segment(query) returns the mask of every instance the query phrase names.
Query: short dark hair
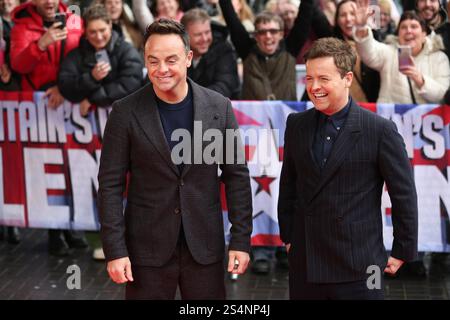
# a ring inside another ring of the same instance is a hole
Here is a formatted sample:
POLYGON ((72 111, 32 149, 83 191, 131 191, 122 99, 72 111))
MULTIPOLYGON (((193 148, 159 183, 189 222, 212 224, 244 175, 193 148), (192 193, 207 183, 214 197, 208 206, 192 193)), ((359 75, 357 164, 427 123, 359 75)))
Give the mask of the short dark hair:
POLYGON ((326 38, 321 38, 315 41, 305 56, 305 61, 323 57, 332 57, 337 68, 338 68, 342 78, 349 72, 353 72, 356 61, 356 54, 354 50, 351 45, 344 41, 334 37, 324 37, 326 38))
POLYGON ((280 30, 284 30, 284 22, 282 18, 277 14, 267 11, 263 11, 256 16, 254 24, 255 28, 256 29, 259 24, 264 23, 268 23, 272 21, 273 21, 279 24, 279 26, 280 30))
POLYGON ((411 10, 408 11, 404 11, 400 18, 398 25, 396 34, 398 35, 399 33, 401 23, 406 20, 414 20, 418 21, 422 29, 422 31, 426 32, 428 35, 429 31, 426 21, 418 15, 415 11, 411 10))
POLYGON ((180 23, 173 20, 167 19, 160 19, 155 21, 147 27, 144 37, 144 45, 150 37, 150 36, 156 34, 163 35, 167 35, 174 34, 179 36, 182 40, 186 50, 186 52, 190 50, 189 40, 189 36, 185 29, 185 27, 180 23))
POLYGON ((185 12, 182 18, 181 19, 181 25, 182 23, 186 29, 190 23, 201 22, 210 21, 211 19, 206 10, 199 8, 194 8, 185 12))
POLYGON ((87 26, 89 22, 96 20, 102 20, 109 24, 112 20, 111 16, 110 16, 105 7, 103 4, 95 4, 87 8, 83 15, 84 25, 87 26))

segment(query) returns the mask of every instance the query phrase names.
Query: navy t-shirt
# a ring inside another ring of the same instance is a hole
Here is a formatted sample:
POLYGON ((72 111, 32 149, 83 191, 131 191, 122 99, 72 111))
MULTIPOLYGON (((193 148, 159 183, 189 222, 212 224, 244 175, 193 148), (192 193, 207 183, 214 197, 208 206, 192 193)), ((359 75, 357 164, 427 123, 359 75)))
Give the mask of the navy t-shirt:
MULTIPOLYGON (((174 104, 170 104, 163 101, 156 97, 156 100, 163 128, 170 150, 172 150, 174 146, 181 142, 182 137, 179 141, 172 141, 171 136, 174 130, 179 129, 184 129, 188 131, 192 137, 193 129, 193 103, 192 90, 189 85, 187 96, 181 102, 174 104)), ((181 174, 183 168, 183 163, 177 166, 181 174)))

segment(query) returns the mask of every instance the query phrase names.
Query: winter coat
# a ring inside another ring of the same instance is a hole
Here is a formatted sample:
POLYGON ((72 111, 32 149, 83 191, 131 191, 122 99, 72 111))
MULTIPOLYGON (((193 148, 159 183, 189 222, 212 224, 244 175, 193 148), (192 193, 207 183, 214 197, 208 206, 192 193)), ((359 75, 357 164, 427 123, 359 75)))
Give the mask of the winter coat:
MULTIPOLYGON (((26 91, 43 90, 57 83, 56 82, 62 56, 66 56, 69 52, 78 46, 79 40, 83 33, 83 28, 81 19, 76 15, 68 14, 67 25, 68 35, 65 41, 59 41, 49 46, 44 52, 38 46, 38 41, 43 36, 46 31, 42 17, 37 13, 36 8, 30 1, 15 8, 12 14, 12 18, 14 25, 11 32, 11 68, 22 75, 22 90, 26 91), (62 46, 64 47, 62 55, 62 46)), ((59 12, 66 12, 67 8, 61 1, 59 4, 59 12)))
MULTIPOLYGON (((398 38, 394 36, 387 37, 386 43, 382 43, 375 40, 370 29, 367 37, 358 40, 356 46, 363 62, 380 73, 381 83, 378 103, 391 103, 408 104, 413 103, 407 76, 399 72, 398 53, 398 38)), ((446 55, 443 51, 444 47, 442 42, 442 38, 438 36, 427 37, 425 43, 421 52, 413 58, 416 67, 422 74, 425 81, 424 85, 419 89, 413 81, 410 81, 415 99, 417 104, 432 103, 440 103, 450 83, 450 68, 449 61, 446 55)))
POLYGON ((236 57, 232 47, 226 40, 228 33, 226 28, 218 25, 213 21, 210 26, 213 30, 213 41, 209 49, 205 54, 201 56, 199 63, 194 67, 193 63, 188 70, 188 76, 197 83, 205 87, 220 93, 226 97, 233 99, 237 99, 239 96, 240 83, 237 70, 236 57))
POLYGON ((105 78, 99 81, 95 80, 90 73, 96 64, 95 50, 89 42, 83 37, 80 42, 80 47, 72 51, 62 63, 58 79, 58 86, 61 93, 65 98, 75 103, 77 103, 87 98, 93 104, 100 106, 106 106, 111 105, 114 101, 122 98, 130 94, 142 86, 143 74, 143 64, 141 56, 134 47, 113 31, 111 39, 106 48, 109 58, 111 66, 111 70, 105 78))

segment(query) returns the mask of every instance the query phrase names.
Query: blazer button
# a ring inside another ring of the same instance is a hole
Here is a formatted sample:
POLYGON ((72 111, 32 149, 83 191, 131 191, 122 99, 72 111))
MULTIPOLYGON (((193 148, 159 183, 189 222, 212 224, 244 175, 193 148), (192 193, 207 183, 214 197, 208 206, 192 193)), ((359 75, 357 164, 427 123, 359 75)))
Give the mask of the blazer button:
POLYGON ((179 185, 182 186, 184 186, 184 182, 183 179, 180 179, 179 181, 179 185))
POLYGON ((181 210, 178 208, 177 207, 174 211, 175 214, 180 214, 181 210))

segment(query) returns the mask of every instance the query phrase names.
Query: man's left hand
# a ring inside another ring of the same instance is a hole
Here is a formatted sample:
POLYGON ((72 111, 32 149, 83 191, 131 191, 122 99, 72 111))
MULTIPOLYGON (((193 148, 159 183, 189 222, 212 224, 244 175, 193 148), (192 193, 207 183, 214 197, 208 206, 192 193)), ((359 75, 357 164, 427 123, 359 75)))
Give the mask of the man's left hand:
POLYGON ((248 266, 250 259, 249 255, 247 252, 231 250, 229 252, 228 273, 229 272, 236 274, 244 274, 248 266), (236 264, 237 268, 234 268, 236 264))
POLYGON ((47 97, 48 99, 48 107, 52 109, 56 109, 58 107, 64 102, 64 98, 61 94, 57 86, 52 86, 54 87, 50 87, 45 93, 44 97, 47 97))
POLYGON ((391 256, 392 257, 389 257, 386 268, 385 268, 384 272, 389 274, 394 275, 398 270, 404 263, 404 261, 395 258, 391 256))

